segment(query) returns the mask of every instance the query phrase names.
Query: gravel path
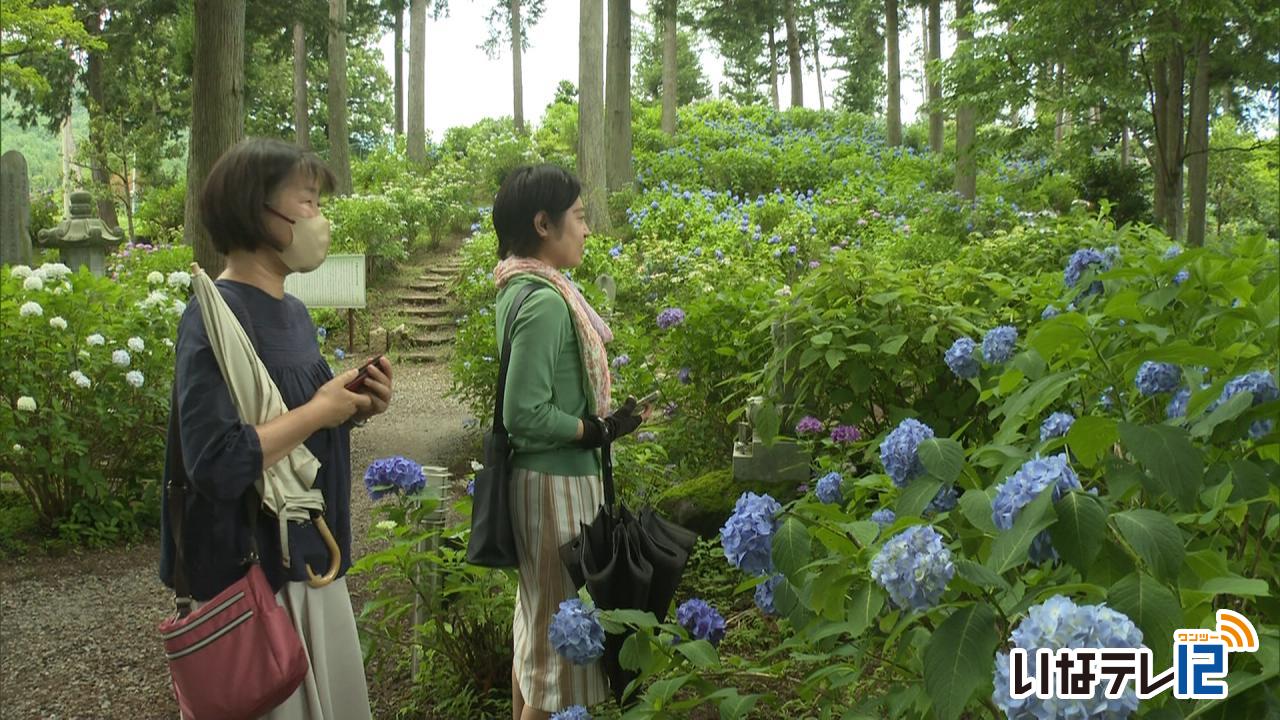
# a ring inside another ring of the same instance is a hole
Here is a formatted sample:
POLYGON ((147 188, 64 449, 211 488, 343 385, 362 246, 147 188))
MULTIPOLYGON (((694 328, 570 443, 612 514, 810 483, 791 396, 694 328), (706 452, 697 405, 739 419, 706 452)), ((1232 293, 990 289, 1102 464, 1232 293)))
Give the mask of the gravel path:
MULTIPOLYGON (((170 594, 157 580, 158 549, 155 542, 61 558, 47 558, 34 555, 16 561, 8 557, 0 567, 0 720, 91 718, 129 719, 178 717, 155 627, 172 609, 170 594)), ((470 413, 444 396, 451 382, 444 364, 396 367, 396 398, 387 414, 354 431, 352 444, 353 490, 352 494, 354 553, 359 557, 367 548, 372 508, 360 481, 364 468, 375 458, 398 453, 424 464, 462 466, 479 441, 477 431, 461 429, 470 413)), ((358 577, 350 582, 356 612, 364 600, 358 577)))

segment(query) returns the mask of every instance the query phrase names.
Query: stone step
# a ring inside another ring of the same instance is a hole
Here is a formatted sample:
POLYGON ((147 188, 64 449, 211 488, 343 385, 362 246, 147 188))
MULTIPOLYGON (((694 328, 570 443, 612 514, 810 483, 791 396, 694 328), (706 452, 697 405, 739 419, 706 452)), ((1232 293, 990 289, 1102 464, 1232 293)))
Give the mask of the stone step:
POLYGON ((453 333, 456 327, 456 322, 454 318, 446 316, 428 317, 412 316, 407 318, 407 325, 418 333, 445 331, 453 333))
POLYGON ((429 270, 419 276, 418 280, 425 282, 434 282, 451 283, 458 277, 457 273, 438 272, 429 270))
POLYGON ((411 364, 431 364, 444 361, 448 358, 445 348, 419 348, 398 353, 399 362, 411 364))
POLYGON ((400 302, 405 305, 430 306, 448 306, 449 299, 440 293, 419 293, 409 292, 400 294, 400 302))
POLYGON ((407 285, 407 289, 417 292, 434 293, 434 292, 447 293, 449 283, 446 281, 437 281, 423 280, 419 279, 412 282, 407 285))
POLYGON ((452 345, 454 341, 454 333, 451 331, 439 332, 441 331, 420 333, 407 337, 406 342, 411 345, 418 347, 428 347, 452 345))
POLYGON ((404 305, 398 309, 398 312, 410 318, 449 318, 451 322, 459 315, 459 311, 457 307, 450 305, 404 305))

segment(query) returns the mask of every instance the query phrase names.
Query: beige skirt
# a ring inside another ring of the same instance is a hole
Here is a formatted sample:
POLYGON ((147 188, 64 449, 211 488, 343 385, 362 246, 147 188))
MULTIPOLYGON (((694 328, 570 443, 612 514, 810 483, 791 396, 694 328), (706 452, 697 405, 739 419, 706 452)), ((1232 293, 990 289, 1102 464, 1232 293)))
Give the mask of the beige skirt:
POLYGON ((593 519, 603 499, 601 480, 598 476, 558 476, 516 468, 512 471, 511 502, 519 567, 519 580, 513 624, 514 644, 514 672, 525 704, 547 712, 556 712, 573 705, 591 706, 609 699, 608 684, 599 662, 579 667, 560 656, 551 645, 548 636, 550 623, 561 601, 578 596, 577 592, 559 557, 559 547, 580 534, 580 525, 593 519))
POLYGON ((344 576, 321 588, 313 588, 304 582, 287 582, 276 595, 277 601, 288 611, 308 656, 309 668, 303 683, 285 702, 263 717, 267 720, 370 720, 371 714, 360 643, 346 581, 344 576))

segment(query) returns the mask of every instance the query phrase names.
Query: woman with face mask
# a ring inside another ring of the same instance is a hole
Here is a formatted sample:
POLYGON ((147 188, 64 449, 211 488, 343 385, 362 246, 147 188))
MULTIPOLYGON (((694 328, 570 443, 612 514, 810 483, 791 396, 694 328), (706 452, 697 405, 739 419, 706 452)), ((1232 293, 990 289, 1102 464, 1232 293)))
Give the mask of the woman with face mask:
POLYGON ((351 564, 350 481, 350 427, 386 410, 392 397, 391 365, 385 357, 371 367, 358 393, 344 387, 358 376, 355 368, 334 377, 318 346, 316 329, 304 304, 284 292, 284 278, 292 272, 309 272, 322 264, 329 247, 329 224, 319 210, 319 197, 332 188, 333 176, 318 157, 287 142, 250 138, 229 149, 212 168, 201 195, 201 220, 227 265, 214 284, 238 319, 290 411, 257 426, 242 422, 210 345, 198 301, 191 301, 179 323, 164 486, 166 495, 175 478, 186 487, 182 538, 175 538, 166 513, 162 513, 160 578, 172 588, 177 542, 182 541, 190 591, 197 604, 208 600, 244 575, 254 535, 261 567, 281 604, 289 611, 308 654, 310 670, 298 690, 267 717, 356 720, 371 717, 361 654, 345 573, 351 564), (319 577, 330 567, 330 553, 315 523, 287 524, 288 563, 283 559, 280 524, 256 502, 255 480, 302 443, 321 464, 313 485, 325 495, 324 518, 342 554, 337 581, 319 588, 307 584, 308 567, 319 577), (259 513, 252 531, 247 505, 259 513))

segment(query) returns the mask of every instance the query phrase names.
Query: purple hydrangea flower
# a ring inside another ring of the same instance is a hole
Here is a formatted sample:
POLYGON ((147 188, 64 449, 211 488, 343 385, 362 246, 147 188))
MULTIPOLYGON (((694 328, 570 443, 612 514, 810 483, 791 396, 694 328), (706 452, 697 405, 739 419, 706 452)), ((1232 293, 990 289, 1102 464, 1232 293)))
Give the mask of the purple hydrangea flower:
POLYGON ((795 430, 798 435, 821 433, 824 429, 822 421, 812 416, 805 416, 795 425, 795 430))
POLYGON ((847 425, 838 425, 831 430, 830 439, 834 442, 844 444, 852 443, 858 441, 861 437, 861 433, 855 426, 847 425))
POLYGON ((722 543, 726 557, 732 565, 751 575, 761 575, 773 571, 772 553, 772 538, 778 527, 776 516, 781 510, 781 505, 768 494, 760 495, 750 492, 744 492, 736 503, 734 511, 721 529, 722 543))
POLYGON ((898 488, 906 487, 911 481, 926 471, 918 456, 918 444, 923 440, 935 437, 931 428, 915 419, 907 418, 885 437, 880 446, 880 458, 887 472, 898 488))
POLYGON ((725 635, 726 626, 725 621, 721 614, 703 600, 695 598, 686 601, 677 608, 677 622, 689 632, 693 638, 707 641, 714 645, 718 645, 725 635))
POLYGON ((942 536, 931 526, 917 525, 902 531, 887 541, 871 562, 870 576, 887 591, 894 605, 903 609, 925 610, 937 603, 955 572, 950 552, 942 543, 942 536))
POLYGON ((870 520, 875 522, 883 528, 893 524, 896 520, 896 513, 891 508, 881 508, 872 513, 870 520))
POLYGON ((818 480, 815 493, 818 499, 822 502, 828 504, 838 504, 842 502, 841 485, 843 479, 840 473, 832 471, 818 480))
POLYGON ((1017 340, 1017 330, 1013 326, 1005 325, 992 329, 984 336, 982 344, 983 356, 988 363, 997 364, 1007 362, 1013 355, 1017 340))
POLYGON ((961 337, 956 340, 944 354, 944 361, 953 374, 962 379, 970 379, 975 377, 979 374, 980 366, 974 355, 976 344, 970 337, 961 337))
MULTIPOLYGON (((1011 528, 1022 509, 1048 487, 1054 486, 1053 498, 1055 502, 1069 491, 1082 489, 1079 478, 1069 465, 1067 455, 1062 453, 1045 458, 1036 457, 1028 461, 996 488, 996 495, 992 502, 992 519, 997 528, 1007 531, 1011 528)), ((1039 533, 1032 543, 1029 552, 1029 558, 1037 565, 1057 559, 1058 555, 1047 530, 1039 533)))
POLYGON ((1042 424, 1040 431, 1040 438, 1042 442, 1052 439, 1065 436, 1074 422, 1075 418, 1070 413, 1062 412, 1054 412, 1042 424))
POLYGON ((628 365, 631 361, 631 360, 628 354, 621 354, 614 358, 612 362, 612 367, 616 369, 628 365))
POLYGON ((686 317, 685 312, 679 308, 666 308, 657 317, 657 323, 660 328, 666 330, 681 324, 685 321, 686 317))
MULTIPOLYGON (((1029 609, 1027 616, 1013 630, 1009 639, 1012 646, 1027 650, 1028 670, 1032 676, 1038 675, 1034 651, 1044 648, 1056 651, 1061 648, 1137 648, 1142 646, 1143 634, 1128 617, 1102 604, 1081 606, 1064 596, 1057 595, 1029 609)), ((1096 718, 1102 720, 1122 720, 1137 711, 1139 700, 1132 684, 1128 684, 1124 693, 1119 698, 1107 698, 1104 693, 1105 683, 1100 683, 1090 699, 1039 699, 1034 694, 1020 699, 1012 699, 1010 691, 1009 652, 1001 651, 996 654, 995 663, 993 700, 1010 720, 1041 720, 1047 718, 1096 718)))
POLYGON ((369 465, 364 476, 364 482, 371 499, 376 500, 391 492, 409 494, 425 488, 426 482, 425 474, 419 464, 402 456, 394 456, 375 460, 369 465))
POLYGON ((1135 383, 1141 394, 1147 397, 1162 393, 1172 392, 1180 385, 1182 378, 1182 371, 1179 366, 1169 363, 1146 361, 1140 367, 1135 378, 1135 383))
POLYGON ((548 636, 552 645, 560 655, 577 665, 585 665, 596 661, 603 655, 605 635, 594 608, 586 607, 578 597, 562 601, 550 624, 548 636))

